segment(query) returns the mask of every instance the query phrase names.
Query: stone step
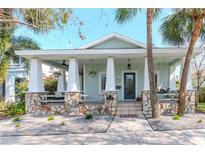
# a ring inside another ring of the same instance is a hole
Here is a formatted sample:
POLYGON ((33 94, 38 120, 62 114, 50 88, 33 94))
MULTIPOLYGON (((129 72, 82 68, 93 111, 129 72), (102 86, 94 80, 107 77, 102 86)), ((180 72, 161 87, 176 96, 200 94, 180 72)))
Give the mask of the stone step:
POLYGON ((125 107, 123 106, 127 107, 131 107, 134 106, 139 107, 137 106, 142 106, 142 103, 122 103, 120 104, 119 102, 118 106, 120 106, 125 107))
POLYGON ((118 111, 142 111, 144 109, 142 107, 139 107, 135 108, 117 108, 118 111))
POLYGON ((124 115, 131 114, 142 115, 144 113, 141 111, 117 111, 117 115, 124 115))

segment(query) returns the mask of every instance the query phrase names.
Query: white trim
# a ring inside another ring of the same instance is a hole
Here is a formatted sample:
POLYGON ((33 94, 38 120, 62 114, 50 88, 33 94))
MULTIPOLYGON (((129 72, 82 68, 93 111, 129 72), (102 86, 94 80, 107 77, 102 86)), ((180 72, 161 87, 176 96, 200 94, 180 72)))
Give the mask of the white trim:
POLYGON ((106 41, 107 40, 111 39, 112 38, 117 38, 124 41, 134 45, 138 46, 142 48, 146 48, 146 45, 137 41, 134 40, 126 37, 120 34, 116 33, 112 33, 110 34, 105 36, 101 38, 91 42, 85 45, 80 47, 79 49, 85 49, 90 48, 97 45, 102 43, 106 41))
POLYGON ((138 94, 137 93, 137 77, 138 79, 137 75, 138 77, 137 70, 122 70, 121 77, 121 85, 122 89, 121 87, 122 91, 122 94, 121 92, 122 98, 122 100, 130 100, 128 99, 124 99, 124 73, 135 73, 135 96, 136 98, 138 94))
MULTIPOLYGON (((129 57, 138 58, 143 58, 145 57, 147 53, 146 49, 71 49, 63 50, 59 49, 57 50, 31 50, 15 51, 16 55, 31 59, 31 58, 35 57, 44 60, 54 60, 52 59, 58 60, 62 60, 62 59, 75 57, 79 59, 89 59, 93 58, 97 59, 110 57, 119 58, 131 58, 129 57)), ((157 48, 153 49, 153 56, 156 57, 169 57, 167 56, 174 57, 181 57, 186 55, 187 48, 157 48)), ((197 55, 201 53, 201 49, 195 47, 194 51, 194 55, 197 55)))
POLYGON ((85 84, 86 86, 85 82, 86 83, 85 81, 86 77, 86 73, 85 68, 86 70, 86 65, 83 65, 83 90, 85 95, 86 93, 86 89, 85 84))
MULTIPOLYGON (((106 75, 106 71, 102 71, 98 72, 98 93, 101 94, 102 94, 101 85, 101 75, 104 74, 106 75)), ((106 78, 106 80, 107 80, 107 79, 106 78)), ((105 89, 104 88, 104 90, 105 90, 105 89)))

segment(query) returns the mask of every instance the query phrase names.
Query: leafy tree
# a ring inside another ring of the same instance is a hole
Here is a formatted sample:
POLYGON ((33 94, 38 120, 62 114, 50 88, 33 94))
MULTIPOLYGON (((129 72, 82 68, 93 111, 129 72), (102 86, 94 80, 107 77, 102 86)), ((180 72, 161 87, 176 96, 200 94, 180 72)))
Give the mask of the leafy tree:
POLYGON ((193 54, 194 47, 196 46, 197 41, 201 41, 203 42, 205 38, 205 26, 204 22, 205 14, 205 8, 200 8, 202 9, 172 9, 172 14, 166 17, 160 29, 161 30, 163 39, 166 43, 178 46, 188 46, 188 47, 184 64, 183 69, 180 85, 179 98, 178 106, 178 110, 177 114, 180 115, 184 115, 185 111, 185 96, 188 73, 188 72, 193 54))
MULTIPOLYGON (((152 117, 155 118, 159 117, 160 116, 160 112, 158 99, 157 94, 157 86, 155 83, 154 66, 152 50, 152 26, 153 18, 155 18, 159 15, 160 11, 160 9, 157 9, 150 8, 146 9, 147 16, 146 21, 147 19, 147 57, 149 76, 150 93, 150 97, 152 108, 152 117)), ((141 11, 141 9, 135 9, 131 8, 129 9, 125 8, 121 8, 116 10, 116 14, 115 17, 118 23, 123 23, 131 19, 136 16, 139 11, 141 11)))

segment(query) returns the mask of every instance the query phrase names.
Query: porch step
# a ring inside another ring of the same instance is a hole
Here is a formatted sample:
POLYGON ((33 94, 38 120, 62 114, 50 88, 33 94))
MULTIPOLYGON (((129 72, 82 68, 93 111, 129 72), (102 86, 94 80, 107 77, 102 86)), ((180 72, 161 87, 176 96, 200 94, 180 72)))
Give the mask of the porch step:
POLYGON ((123 103, 119 103, 118 106, 117 111, 117 115, 121 117, 138 117, 136 116, 141 115, 143 114, 142 111, 142 103, 140 102, 121 102, 123 103))

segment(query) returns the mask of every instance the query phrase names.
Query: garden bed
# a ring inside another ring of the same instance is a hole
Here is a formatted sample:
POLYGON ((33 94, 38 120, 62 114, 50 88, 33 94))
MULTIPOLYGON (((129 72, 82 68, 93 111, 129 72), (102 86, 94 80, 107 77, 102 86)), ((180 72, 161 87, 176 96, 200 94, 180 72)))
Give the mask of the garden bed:
POLYGON ((147 118, 148 121, 153 130, 158 131, 174 130, 178 130, 195 129, 205 129, 205 114, 199 113, 197 113, 193 114, 186 114, 182 117, 176 118, 176 116, 174 121, 174 116, 169 116, 161 115, 159 119, 147 118))

